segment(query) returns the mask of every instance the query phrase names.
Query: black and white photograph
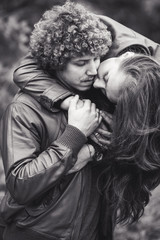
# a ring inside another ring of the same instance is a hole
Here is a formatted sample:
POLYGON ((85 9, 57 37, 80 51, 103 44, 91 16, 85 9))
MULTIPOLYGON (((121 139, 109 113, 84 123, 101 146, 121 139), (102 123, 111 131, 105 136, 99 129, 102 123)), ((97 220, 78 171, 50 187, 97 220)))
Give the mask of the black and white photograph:
POLYGON ((154 0, 24 0, 1 0, 0 5, 0 240, 160 240, 160 84, 160 0, 154 0))

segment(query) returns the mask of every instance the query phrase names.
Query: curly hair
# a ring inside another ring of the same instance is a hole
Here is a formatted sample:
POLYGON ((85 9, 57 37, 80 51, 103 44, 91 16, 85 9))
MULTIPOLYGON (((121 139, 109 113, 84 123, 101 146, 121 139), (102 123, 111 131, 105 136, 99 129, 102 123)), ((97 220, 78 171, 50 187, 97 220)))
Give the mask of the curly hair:
MULTIPOLYGON (((118 211, 117 222, 122 222, 124 223, 137 221, 142 215, 144 211, 144 207, 148 204, 151 192, 160 182, 160 149, 159 145, 160 139, 160 65, 152 57, 136 54, 131 57, 124 59, 120 69, 126 74, 125 84, 117 103, 114 115, 112 140, 110 152, 112 156, 111 159, 110 167, 105 169, 104 173, 101 175, 106 176, 105 192, 112 204, 113 209, 118 211), (112 191, 112 195, 108 195, 109 189, 112 191)), ((106 158, 108 162, 108 154, 106 158)))
POLYGON ((40 66, 45 70, 51 72, 56 69, 62 69, 71 58, 87 55, 99 56, 101 57, 107 53, 112 43, 111 34, 107 29, 107 26, 98 19, 98 17, 87 10, 81 5, 68 1, 62 6, 54 6, 52 9, 45 12, 40 20, 35 26, 30 39, 30 44, 31 52, 37 61, 40 66))

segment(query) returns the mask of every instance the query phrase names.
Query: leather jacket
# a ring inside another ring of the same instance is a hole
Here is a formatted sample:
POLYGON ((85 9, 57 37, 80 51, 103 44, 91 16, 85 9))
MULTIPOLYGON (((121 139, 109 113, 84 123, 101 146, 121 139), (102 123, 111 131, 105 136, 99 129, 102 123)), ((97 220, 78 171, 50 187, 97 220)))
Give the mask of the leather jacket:
POLYGON ((4 167, 6 175, 6 183, 8 191, 2 201, 1 208, 1 212, 4 219, 8 224, 14 220, 19 227, 34 231, 46 239, 85 239, 80 237, 81 228, 83 224, 86 208, 85 206, 89 206, 89 202, 92 194, 96 200, 95 212, 97 215, 93 216, 95 219, 95 228, 91 229, 90 234, 93 230, 93 237, 88 239, 100 239, 97 237, 98 221, 100 195, 96 186, 96 182, 97 168, 89 164, 80 171, 67 175, 67 171, 72 168, 77 158, 77 154, 87 139, 77 128, 67 125, 66 114, 56 108, 51 112, 42 107, 37 101, 27 94, 20 92, 9 106, 2 120, 1 127, 3 139, 2 143, 2 154, 4 162, 4 167))

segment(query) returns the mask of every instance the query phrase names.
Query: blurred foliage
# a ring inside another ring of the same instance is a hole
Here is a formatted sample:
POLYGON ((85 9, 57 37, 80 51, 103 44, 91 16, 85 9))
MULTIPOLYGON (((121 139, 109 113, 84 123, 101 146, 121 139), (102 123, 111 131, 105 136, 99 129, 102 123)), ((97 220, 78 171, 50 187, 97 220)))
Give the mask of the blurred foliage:
MULTIPOLYGON (((17 89, 12 80, 13 72, 18 64, 19 59, 27 53, 29 42, 29 37, 34 25, 40 18, 43 12, 48 9, 53 5, 58 4, 63 4, 65 0, 12 0, 1 0, 0 5, 0 87, 0 119, 6 107, 12 99, 17 90, 17 89)), ((156 42, 160 43, 160 33, 159 29, 160 17, 160 0, 87 0, 89 1, 81 0, 75 0, 75 2, 83 3, 87 7, 95 13, 100 14, 107 15, 125 25, 146 36, 156 42)), ((159 208, 160 198, 159 188, 157 188, 151 202, 147 208, 144 217, 136 224, 127 227, 117 226, 115 233, 115 240, 156 240, 160 239, 160 222, 157 209, 159 208)))

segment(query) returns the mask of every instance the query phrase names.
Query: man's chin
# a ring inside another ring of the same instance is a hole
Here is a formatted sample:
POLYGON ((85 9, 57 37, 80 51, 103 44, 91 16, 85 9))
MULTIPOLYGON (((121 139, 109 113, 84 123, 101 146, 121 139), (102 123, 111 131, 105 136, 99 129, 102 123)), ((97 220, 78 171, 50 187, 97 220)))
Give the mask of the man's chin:
POLYGON ((87 91, 91 89, 92 85, 86 85, 88 86, 83 86, 76 90, 83 91, 87 91))

